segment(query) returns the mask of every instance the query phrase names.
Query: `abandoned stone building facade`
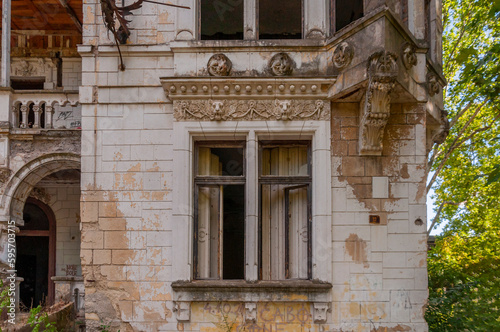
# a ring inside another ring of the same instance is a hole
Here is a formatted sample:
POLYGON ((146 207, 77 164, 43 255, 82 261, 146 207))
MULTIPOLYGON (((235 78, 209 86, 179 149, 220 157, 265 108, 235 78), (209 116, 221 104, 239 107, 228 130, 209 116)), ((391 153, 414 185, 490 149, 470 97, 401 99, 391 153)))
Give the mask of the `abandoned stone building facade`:
POLYGON ((423 315, 428 295, 426 259, 426 163, 429 147, 446 133, 446 120, 442 101, 441 0, 257 0, 180 0, 174 3, 189 9, 147 2, 125 14, 129 34, 120 29, 120 49, 104 23, 101 6, 113 0, 3 0, 0 106, 0 266, 3 272, 16 268, 20 301, 27 305, 41 301, 77 301, 88 331, 96 331, 102 323, 120 331, 427 331, 423 315), (8 252, 16 231, 17 260, 14 265, 8 252))

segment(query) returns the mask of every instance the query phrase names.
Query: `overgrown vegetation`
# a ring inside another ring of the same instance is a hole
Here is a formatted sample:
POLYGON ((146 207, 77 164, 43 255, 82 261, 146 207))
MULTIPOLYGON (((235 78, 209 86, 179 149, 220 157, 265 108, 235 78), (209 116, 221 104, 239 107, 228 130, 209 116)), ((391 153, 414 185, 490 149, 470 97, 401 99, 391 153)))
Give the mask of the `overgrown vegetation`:
POLYGON ((429 157, 430 177, 427 190, 434 189, 437 208, 433 225, 446 224, 443 232, 436 240, 436 246, 429 253, 428 259, 429 279, 429 304, 426 315, 430 331, 500 331, 500 138, 500 109, 499 105, 500 85, 500 0, 444 0, 444 72, 449 82, 445 92, 445 106, 450 118, 450 134, 444 143, 434 148, 429 157))

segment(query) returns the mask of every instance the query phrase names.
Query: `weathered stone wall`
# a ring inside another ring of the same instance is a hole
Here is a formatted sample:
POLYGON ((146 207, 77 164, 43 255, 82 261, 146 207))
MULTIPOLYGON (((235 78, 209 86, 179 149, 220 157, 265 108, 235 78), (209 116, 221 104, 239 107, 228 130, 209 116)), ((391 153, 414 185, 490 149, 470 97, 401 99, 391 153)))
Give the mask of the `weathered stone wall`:
POLYGON ((381 156, 359 156, 358 147, 359 105, 355 103, 334 104, 332 112, 333 226, 334 284, 333 288, 334 298, 332 314, 333 322, 344 330, 364 331, 372 328, 389 331, 399 325, 399 331, 422 331, 426 329, 423 313, 427 297, 426 243, 425 166, 426 159, 425 142, 425 109, 423 105, 413 104, 397 104, 392 106, 384 137, 384 150, 381 156), (380 224, 369 224, 369 215, 380 215, 380 224))

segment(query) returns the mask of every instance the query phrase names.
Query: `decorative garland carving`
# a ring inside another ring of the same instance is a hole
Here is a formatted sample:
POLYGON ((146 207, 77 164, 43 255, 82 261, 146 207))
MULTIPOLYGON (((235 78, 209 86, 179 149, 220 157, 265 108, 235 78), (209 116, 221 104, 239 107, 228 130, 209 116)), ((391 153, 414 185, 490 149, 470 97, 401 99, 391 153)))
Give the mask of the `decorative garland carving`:
POLYGON ((348 43, 346 42, 341 42, 336 48, 333 53, 332 60, 334 66, 339 69, 342 69, 348 66, 351 62, 353 58, 354 54, 354 50, 352 46, 348 43))
POLYGON ((440 84, 436 75, 432 73, 429 73, 427 76, 428 92, 430 96, 433 96, 439 93, 441 88, 440 84))
POLYGON ((330 120, 329 104, 321 100, 277 100, 204 100, 174 101, 174 116, 177 121, 208 121, 255 120, 280 120, 284 121, 293 120, 330 120))
POLYGON ((293 70, 293 61, 287 53, 278 53, 273 56, 270 61, 268 67, 272 74, 276 76, 284 76, 291 75, 291 74, 293 70))
POLYGON ((401 55, 402 61, 406 69, 409 69, 417 64, 416 49, 412 44, 408 43, 404 43, 402 47, 401 55))
POLYGON ((396 62, 397 58, 395 54, 385 51, 381 51, 370 56, 368 63, 368 71, 369 81, 367 90, 362 105, 361 113, 360 136, 360 153, 364 155, 381 155, 382 151, 382 143, 385 127, 390 114, 390 93, 394 87, 396 78, 398 71, 398 67, 396 62))
POLYGON ((231 61, 229 59, 226 55, 222 54, 216 54, 212 56, 211 57, 207 64, 207 69, 208 73, 212 76, 229 76, 231 71, 232 65, 231 61))

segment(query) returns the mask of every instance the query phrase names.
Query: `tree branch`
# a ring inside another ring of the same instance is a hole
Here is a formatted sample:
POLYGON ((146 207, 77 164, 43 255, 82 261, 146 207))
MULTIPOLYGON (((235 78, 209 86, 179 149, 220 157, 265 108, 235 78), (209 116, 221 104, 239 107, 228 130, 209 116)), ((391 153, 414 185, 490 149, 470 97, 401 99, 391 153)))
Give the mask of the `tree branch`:
POLYGON ((482 105, 479 105, 474 113, 460 130, 455 139, 450 146, 450 147, 441 161, 439 165, 433 175, 427 186, 426 190, 427 194, 434 183, 438 175, 442 169, 445 165, 451 154, 459 145, 457 145, 461 136, 464 134, 465 130, 469 127, 472 122, 477 116, 485 104, 489 100, 488 98, 483 101, 482 105))
POLYGON ((435 217, 434 217, 430 227, 427 232, 427 236, 429 236, 431 231, 438 221, 443 208, 444 208, 445 205, 453 205, 458 206, 462 204, 464 204, 468 201, 459 202, 459 203, 449 201, 446 201, 442 202, 437 211, 435 217))

